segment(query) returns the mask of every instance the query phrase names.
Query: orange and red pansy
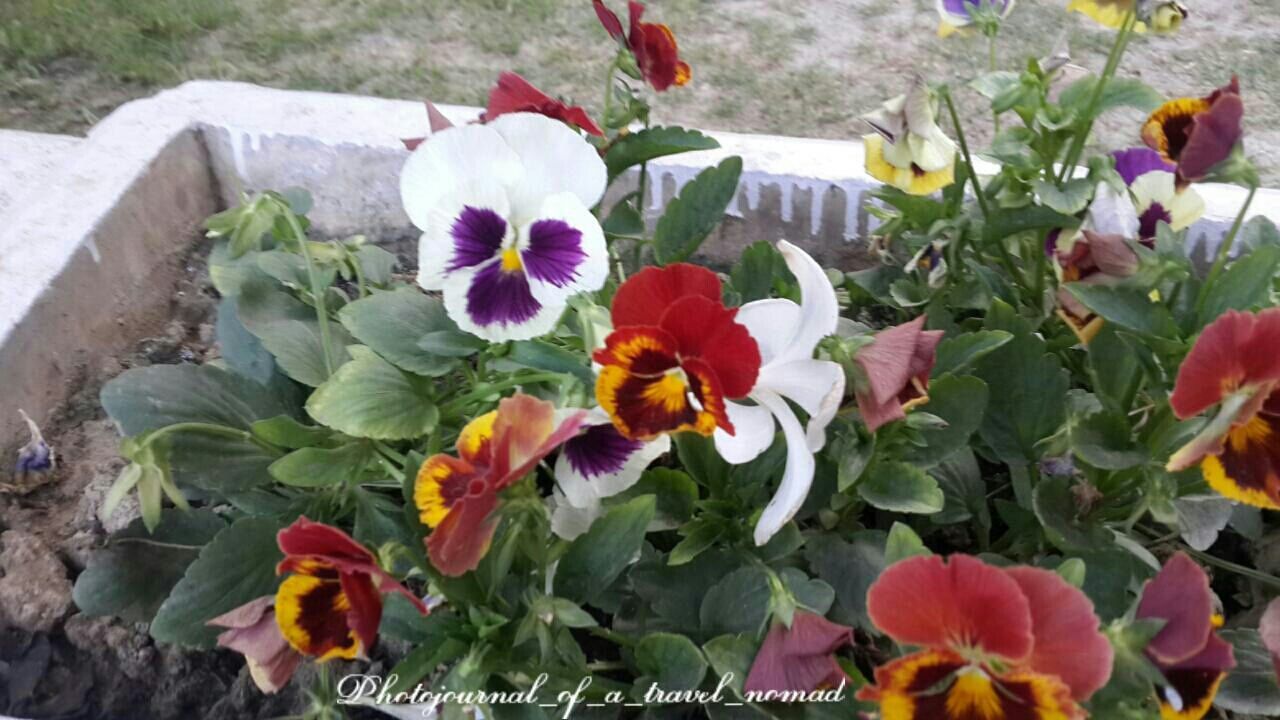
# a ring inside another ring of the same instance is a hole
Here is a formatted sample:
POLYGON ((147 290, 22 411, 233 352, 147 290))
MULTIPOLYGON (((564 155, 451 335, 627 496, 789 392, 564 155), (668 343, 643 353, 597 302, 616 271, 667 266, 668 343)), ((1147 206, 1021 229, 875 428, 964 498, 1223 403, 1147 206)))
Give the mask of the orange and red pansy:
POLYGON ((710 436, 718 427, 733 435, 725 400, 745 398, 753 389, 762 363, 759 348, 747 328, 736 320, 737 310, 723 306, 720 281, 710 270, 689 264, 675 264, 660 268, 650 266, 628 279, 616 292, 611 311, 614 330, 606 339, 605 347, 595 352, 594 360, 602 366, 596 384, 596 399, 622 435, 632 440, 646 440, 665 433, 691 431, 710 436))
POLYGON ((1168 470, 1178 472, 1199 464, 1205 480, 1217 492, 1236 501, 1264 508, 1280 509, 1280 352, 1280 308, 1272 308, 1256 314, 1229 310, 1205 329, 1180 367, 1170 405, 1179 419, 1191 418, 1217 405, 1218 413, 1195 438, 1171 457, 1168 470))
POLYGON ((558 422, 554 404, 523 394, 517 394, 501 401, 497 409, 473 420, 463 428, 456 443, 457 457, 444 454, 433 455, 422 464, 415 482, 414 499, 421 521, 433 530, 426 542, 430 562, 442 573, 449 576, 461 575, 475 568, 486 553, 496 528, 495 510, 500 492, 526 475, 546 456, 578 433, 586 417, 585 411, 579 411, 558 422))
POLYGON ((897 642, 923 649, 876 669, 875 684, 861 689, 858 698, 880 703, 882 720, 1073 720, 1086 716, 1080 704, 1108 682, 1114 654, 1087 597, 1053 572, 1033 567, 996 568, 970 556, 956 555, 947 560, 934 556, 910 558, 887 569, 868 591, 868 612, 874 625, 897 642))
POLYGON ((382 594, 393 592, 403 595, 424 615, 428 612, 423 602, 379 566, 373 554, 341 530, 301 517, 277 535, 278 544, 285 557, 277 566, 277 574, 290 574, 277 589, 274 605, 276 620, 285 639, 298 652, 322 661, 338 658, 349 659, 364 657, 375 642, 382 612, 382 594))
POLYGON ((1233 77, 1230 83, 1204 98, 1178 98, 1165 103, 1150 116, 1142 130, 1143 141, 1169 162, 1176 165, 1177 180, 1180 186, 1205 180, 1214 174, 1214 169, 1230 159, 1243 137, 1243 121, 1244 109, 1238 78, 1233 77))
POLYGON ((619 17, 600 0, 594 0, 593 5, 598 18, 610 36, 631 52, 644 79, 657 91, 664 91, 673 86, 682 86, 688 83, 692 76, 690 66, 680 59, 677 43, 673 32, 664 24, 641 22, 646 5, 633 0, 628 3, 630 25, 629 34, 625 32, 619 17))
POLYGON ((1135 616, 1140 620, 1161 620, 1164 624, 1145 649, 1146 655, 1164 676, 1167 685, 1156 688, 1162 720, 1200 720, 1208 713, 1223 679, 1235 665, 1233 647, 1217 635, 1216 629, 1222 620, 1214 612, 1212 593, 1206 573, 1184 553, 1177 553, 1168 560, 1158 574, 1144 587, 1135 616))

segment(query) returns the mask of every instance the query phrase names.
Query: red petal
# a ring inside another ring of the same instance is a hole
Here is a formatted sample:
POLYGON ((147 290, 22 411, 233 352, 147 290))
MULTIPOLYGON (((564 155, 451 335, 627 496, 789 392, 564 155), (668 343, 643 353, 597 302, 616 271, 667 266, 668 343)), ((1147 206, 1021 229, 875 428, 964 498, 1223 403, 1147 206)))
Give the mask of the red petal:
POLYGON ((1138 619, 1161 618, 1167 622, 1148 645, 1147 652, 1154 660, 1166 665, 1173 665, 1193 657, 1203 649, 1213 629, 1212 624, 1213 602, 1207 574, 1184 553, 1179 552, 1170 558, 1159 573, 1144 587, 1136 614, 1138 619))
POLYGON ((287 556, 307 556, 321 559, 344 571, 376 572, 378 568, 372 553, 344 532, 331 526, 311 521, 303 516, 277 534, 277 541, 281 551, 287 556))
POLYGON ((606 339, 606 346, 593 354, 594 361, 604 366, 618 366, 632 373, 643 375, 659 375, 678 366, 678 345, 676 339, 659 327, 629 326, 614 331, 606 339))
POLYGON ((952 555, 947 563, 940 556, 923 556, 901 561, 884 571, 869 590, 867 599, 869 616, 875 625, 899 643, 926 647, 962 649, 976 647, 1012 662, 1024 661, 1033 649, 1032 619, 1030 607, 1018 584, 1005 572, 968 555, 952 555))
POLYGON ((348 626, 356 633, 366 654, 375 646, 382 613, 382 598, 372 580, 366 575, 349 574, 341 576, 341 587, 350 604, 347 621, 348 626))
POLYGON ((717 301, 721 300, 721 284, 714 272, 695 265, 681 263, 661 267, 647 267, 629 278, 618 290, 613 300, 611 312, 614 328, 636 325, 658 326, 666 309, 678 299, 691 295, 700 295, 717 301))
POLYGON ((427 139, 424 137, 418 137, 416 138, 403 138, 401 141, 404 146, 407 150, 412 152, 427 139))
POLYGON ((1239 94, 1238 79, 1233 79, 1232 84, 1216 91, 1209 97, 1210 109, 1195 116, 1188 134, 1187 143, 1178 160, 1178 174, 1183 181, 1194 182, 1204 179, 1214 167, 1228 158, 1243 136, 1243 126, 1244 104, 1239 94))
POLYGON ((661 327, 675 338, 682 359, 700 358, 716 373, 724 395, 729 398, 743 398, 754 388, 761 364, 761 357, 757 343, 745 326, 735 321, 737 310, 725 308, 718 299, 713 300, 703 296, 688 296, 673 302, 662 317, 661 327))
POLYGON ((487 552, 497 522, 490 516, 497 504, 496 493, 488 493, 481 495, 467 497, 457 505, 427 539, 428 554, 433 565, 444 575, 456 577, 474 569, 487 552))
POLYGON ((557 426, 555 422, 555 405, 522 393, 500 401, 494 428, 493 445, 493 465, 491 469, 491 486, 496 492, 527 475, 543 458, 577 433, 586 417, 586 411, 578 411, 557 426))
POLYGON ((624 30, 618 16, 612 11, 600 0, 594 0, 593 5, 598 18, 602 25, 610 36, 616 41, 625 42, 624 30))
POLYGON ((1034 672, 1056 676, 1069 686, 1074 699, 1084 701, 1106 684, 1112 673, 1113 647, 1099 629, 1099 622, 1092 603, 1083 592, 1068 583, 1056 573, 1037 568, 1022 566, 1006 569, 1007 574, 1015 580, 1026 597, 1031 611, 1034 648, 1027 666, 1034 672))
POLYGON ((1280 354, 1274 350, 1280 346, 1280 308, 1272 308, 1256 315, 1232 310, 1222 315, 1204 330, 1181 366, 1170 403, 1178 417, 1184 419, 1197 415, 1222 400, 1224 396, 1248 385, 1263 385, 1280 381, 1280 354))
POLYGON ((425 104, 429 122, 429 126, 433 134, 455 126, 431 101, 425 101, 425 104))
POLYGON ((520 112, 532 112, 541 114, 581 128, 594 135, 602 136, 603 132, 580 107, 571 107, 560 101, 547 95, 518 74, 511 72, 502 72, 490 93, 483 121, 489 122, 505 114, 520 112))

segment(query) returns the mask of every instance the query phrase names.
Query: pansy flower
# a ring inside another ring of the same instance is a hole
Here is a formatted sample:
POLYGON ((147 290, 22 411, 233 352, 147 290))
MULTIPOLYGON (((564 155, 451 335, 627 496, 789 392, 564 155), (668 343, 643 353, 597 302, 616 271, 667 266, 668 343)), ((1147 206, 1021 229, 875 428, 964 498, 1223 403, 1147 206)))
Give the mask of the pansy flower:
POLYGON ((913 195, 928 195, 954 183, 957 145, 936 124, 936 103, 923 79, 917 78, 909 92, 886 102, 877 110, 861 117, 875 132, 863 137, 866 170, 874 178, 913 195))
POLYGON ((874 625, 898 643, 922 649, 876 669, 874 685, 863 688, 857 697, 879 703, 882 720, 1010 720, 1029 718, 1068 720, 1086 716, 1079 704, 1105 685, 1111 675, 1113 652, 1087 597, 1052 571, 1023 566, 1001 569, 962 554, 945 561, 937 556, 914 557, 891 566, 872 585, 867 595, 868 613, 874 625))
POLYGON ((1150 29, 1158 33, 1168 33, 1177 31, 1189 14, 1185 5, 1178 0, 1072 0, 1068 5, 1068 11, 1076 11, 1086 15, 1105 26, 1117 29, 1123 26, 1128 15, 1137 12, 1137 18, 1134 28, 1135 32, 1145 32, 1150 29))
POLYGON ((1215 630, 1220 621, 1213 608, 1213 598, 1207 575, 1198 565, 1183 553, 1177 553, 1168 560, 1160 572, 1144 587, 1136 613, 1138 620, 1162 620, 1164 624, 1147 646, 1145 654, 1164 676, 1167 685, 1156 689, 1163 720, 1200 720, 1209 712, 1221 681, 1235 665, 1233 647, 1218 636, 1215 630))
POLYGON ((1163 158, 1176 166, 1177 179, 1180 185, 1202 181, 1218 174, 1218 170, 1234 157, 1242 143, 1244 106, 1237 77, 1233 77, 1230 83, 1204 98, 1179 98, 1165 103, 1150 116, 1142 130, 1142 137, 1147 146, 1160 153, 1163 158))
POLYGON ((948 37, 981 21, 979 13, 988 11, 993 19, 1000 20, 1007 18, 1014 8, 1017 0, 937 0, 937 11, 940 17, 938 33, 940 37, 948 37))
POLYGON ((741 306, 737 318, 757 344, 762 364, 755 382, 746 396, 755 404, 727 402, 727 414, 735 432, 718 429, 715 433, 716 450, 728 463, 741 464, 754 460, 771 446, 777 429, 780 425, 787 444, 787 461, 779 488, 758 521, 753 535, 757 544, 763 545, 797 513, 809 492, 815 470, 814 456, 825 444, 826 428, 834 418, 845 392, 844 372, 838 363, 813 358, 819 341, 836 331, 839 312, 835 291, 822 268, 810 256, 789 242, 779 241, 777 248, 800 286, 801 304, 784 299, 764 299, 741 306), (801 425, 787 400, 800 407, 808 416, 808 426, 801 425))
POLYGON ((818 614, 798 609, 794 613, 789 627, 776 620, 771 626, 752 663, 744 685, 745 692, 791 691, 808 692, 822 688, 835 688, 848 681, 848 677, 835 658, 834 653, 841 648, 852 644, 852 628, 831 622, 818 614))
POLYGON ((559 419, 552 403, 523 394, 501 400, 498 409, 474 419, 463 428, 456 443, 457 457, 439 453, 427 459, 420 468, 415 481, 414 500, 422 523, 433 529, 426 542, 430 561, 443 574, 456 577, 474 569, 486 553, 496 527, 495 511, 500 492, 532 471, 541 460, 578 432, 585 418, 585 411, 574 412, 559 419))
POLYGON ((555 464, 554 473, 557 485, 553 497, 552 528, 557 535, 566 539, 573 539, 585 532, 603 511, 601 501, 625 491, 637 483, 647 467, 670 449, 670 437, 662 435, 648 441, 628 439, 620 433, 606 414, 598 408, 588 412, 580 432, 565 442, 555 464))
POLYGON ((32 477, 45 475, 56 466, 56 456, 52 448, 45 440, 39 427, 23 410, 19 409, 19 413, 27 426, 29 434, 29 441, 19 449, 14 469, 14 478, 19 489, 28 489, 33 486, 32 477))
POLYGON ((927 403, 929 378, 936 360, 936 349, 943 336, 943 331, 924 331, 925 317, 921 316, 909 322, 880 331, 869 344, 859 349, 854 359, 861 376, 855 384, 855 398, 864 423, 870 431, 874 432, 883 425, 904 418, 908 410, 927 403))
POLYGON ((1232 500, 1264 508, 1280 509, 1280 352, 1280 308, 1273 308, 1255 314, 1231 310, 1207 326, 1180 367, 1170 405, 1179 419, 1192 418, 1217 405, 1219 409, 1216 415, 1193 440, 1176 452, 1167 464, 1170 471, 1181 471, 1198 464, 1210 487, 1232 500))
POLYGON ((547 95, 516 73, 507 71, 500 74, 496 84, 490 92, 488 104, 480 120, 487 123, 507 114, 527 112, 536 113, 555 119, 582 130, 591 135, 603 137, 604 133, 582 107, 569 105, 547 95))
POLYGON ((662 92, 674 85, 678 87, 688 83, 692 76, 690 66, 680 59, 677 43, 673 32, 664 24, 641 22, 646 5, 632 0, 628 3, 630 26, 628 35, 617 15, 600 0, 593 0, 594 9, 601 23, 611 37, 632 53, 643 79, 657 91, 662 92))
POLYGON ((409 218, 424 231, 419 244, 419 284, 428 290, 442 290, 447 313, 461 329, 491 341, 533 338, 553 330, 572 295, 601 288, 608 273, 608 256, 603 231, 590 209, 603 197, 607 172, 595 148, 566 124, 532 112, 503 115, 488 124, 451 127, 429 137, 411 154, 401 174, 401 197, 409 218))
POLYGON ((1178 188, 1175 175, 1176 167, 1149 148, 1135 148, 1112 153, 1117 171, 1129 188, 1139 220, 1137 239, 1152 248, 1160 222, 1165 222, 1174 232, 1186 229, 1203 216, 1205 209, 1204 201, 1194 189, 1188 187, 1178 188))
POLYGON ((349 659, 366 656, 375 643, 382 612, 382 594, 394 592, 405 596, 423 615, 428 612, 421 600, 381 568, 373 554, 341 530, 301 517, 277 535, 278 544, 285 557, 277 566, 277 574, 289 574, 280 585, 275 596, 274 611, 280 631, 291 646, 300 653, 323 661, 336 658, 349 659))
POLYGON ((754 389, 761 365, 761 350, 749 331, 737 318, 738 310, 723 306, 720 280, 712 271, 696 266, 682 263, 642 269, 619 287, 610 309, 614 330, 592 357, 602 366, 597 378, 596 399, 623 437, 633 440, 646 440, 665 433, 692 431, 709 437, 717 427, 731 434, 736 431, 728 413, 727 400, 744 398, 754 389))
POLYGON ((208 625, 226 628, 217 638, 217 645, 242 653, 255 685, 263 692, 269 694, 276 693, 287 684, 303 659, 303 655, 293 648, 283 634, 277 621, 274 609, 276 598, 272 594, 254 600, 208 621, 208 625))

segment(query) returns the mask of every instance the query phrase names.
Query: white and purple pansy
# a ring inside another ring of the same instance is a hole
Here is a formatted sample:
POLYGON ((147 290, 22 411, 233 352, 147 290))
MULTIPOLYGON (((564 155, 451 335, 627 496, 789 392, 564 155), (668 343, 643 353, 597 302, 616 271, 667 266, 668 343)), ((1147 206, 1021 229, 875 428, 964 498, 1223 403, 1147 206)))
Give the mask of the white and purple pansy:
POLYGON ((597 151, 569 126, 537 113, 506 114, 487 124, 459 126, 436 132, 414 150, 401 173, 401 195, 406 214, 423 232, 419 247, 419 285, 428 290, 442 291, 448 314, 461 329, 491 341, 520 340, 544 335, 554 329, 571 295, 600 289, 608 275, 608 254, 602 229, 590 209, 603 197, 607 173, 597 151))
POLYGON ((601 501, 625 491, 635 485, 651 463, 670 449, 670 437, 661 435, 649 441, 630 440, 619 433, 606 413, 597 408, 590 412, 581 432, 563 445, 554 469, 557 486, 553 496, 552 528, 557 535, 570 540, 586 531, 602 511, 601 501))
POLYGON ((1129 187, 1139 219, 1138 239, 1149 244, 1155 239, 1159 223, 1164 222, 1177 232, 1191 225, 1203 215, 1205 208, 1204 200, 1190 187, 1179 190, 1176 183, 1175 167, 1167 162, 1156 152, 1144 147, 1114 152, 1117 172, 1129 187))
POLYGON ((984 13, 995 21, 1004 19, 1012 12, 1016 0, 937 0, 936 5, 940 18, 939 35, 945 37, 981 21, 984 13))

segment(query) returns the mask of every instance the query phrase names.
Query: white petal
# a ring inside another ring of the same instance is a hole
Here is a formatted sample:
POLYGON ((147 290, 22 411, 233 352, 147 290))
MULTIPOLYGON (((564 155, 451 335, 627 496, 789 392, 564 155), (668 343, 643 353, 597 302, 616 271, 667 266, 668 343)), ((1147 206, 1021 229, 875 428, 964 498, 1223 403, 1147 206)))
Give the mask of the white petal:
POLYGON ((726 400, 727 413, 735 429, 735 435, 730 435, 721 429, 715 429, 714 440, 717 451, 725 461, 734 464, 741 464, 752 461, 770 447, 774 439, 776 427, 772 413, 766 408, 760 405, 749 406, 726 400))
POLYGON ((621 493, 635 485, 651 463, 670 450, 670 438, 664 435, 646 443, 631 455, 617 472, 588 479, 578 472, 568 460, 566 453, 561 452, 554 467, 554 476, 567 502, 575 507, 587 508, 605 498, 621 493))
POLYGON ((487 126, 500 134, 518 157, 524 169, 524 176, 519 186, 514 190, 513 203, 516 215, 523 220, 531 218, 540 208, 544 198, 562 192, 572 192, 588 208, 596 205, 604 194, 607 177, 606 168, 596 148, 566 124, 535 113, 514 113, 499 117, 487 126))
POLYGON ((554 533, 565 540, 572 540, 585 533, 590 527, 603 513, 603 509, 599 502, 594 502, 584 507, 577 507, 569 503, 559 489, 554 489, 552 498, 548 501, 551 511, 551 526, 554 533))
POLYGON ((837 363, 823 360, 805 359, 769 366, 763 369, 756 386, 777 393, 797 403, 810 417, 807 427, 807 442, 810 452, 816 452, 822 449, 826 439, 826 428, 834 418, 843 399, 845 384, 845 373, 837 363))
POLYGON ((793 412, 783 399, 767 391, 763 391, 755 398, 777 417, 787 443, 787 456, 784 474, 778 490, 761 515, 754 532, 754 539, 757 545, 764 545, 800 510, 812 484, 815 468, 815 459, 808 449, 805 434, 793 412))
POLYGON ((1136 209, 1128 193, 1119 193, 1107 183, 1099 183, 1093 200, 1089 208, 1084 228, 1102 234, 1120 235, 1125 238, 1137 238, 1140 228, 1140 223, 1136 209))
POLYGON ((609 253, 603 231, 597 219, 577 197, 571 193, 564 192, 546 198, 535 218, 526 223, 519 231, 519 247, 523 255, 529 249, 529 234, 533 224, 540 220, 562 220, 581 233, 580 246, 585 255, 584 260, 575 268, 576 276, 567 284, 561 286, 534 280, 535 296, 542 297, 539 293, 545 293, 550 297, 566 298, 581 292, 593 292, 602 288, 609 273, 609 253))
POLYGON ((425 231, 419 241, 419 263, 418 282, 425 290, 443 290, 446 270, 454 256, 454 246, 453 227, 465 207, 489 209, 505 219, 509 215, 510 209, 505 187, 489 179, 473 179, 460 184, 454 191, 440 198, 428 214, 426 223, 422 226, 425 231))
POLYGON ((748 303, 740 307, 736 320, 746 328, 759 347, 763 364, 767 365, 786 353, 801 322, 802 311, 800 306, 789 300, 783 299, 765 299, 748 303))
POLYGON ((518 157, 495 130, 483 125, 466 125, 448 129, 432 135, 411 154, 402 169, 400 179, 401 198, 406 213, 416 226, 426 230, 431 210, 440 200, 468 182, 485 179, 506 186, 513 186, 519 182, 524 172, 518 157))
POLYGON ((779 241, 778 248, 792 273, 796 278, 801 290, 801 318, 785 354, 788 359, 810 359, 819 341, 835 332, 839 318, 839 308, 835 290, 821 266, 806 253, 787 241, 779 241))
POLYGON ((545 335, 554 330, 567 305, 563 301, 556 303, 546 303, 539 301, 541 306, 537 313, 527 321, 517 324, 496 323, 485 326, 478 325, 467 311, 467 295, 477 271, 473 267, 450 273, 444 281, 443 296, 447 314, 461 330, 491 342, 504 342, 510 340, 528 340, 545 335))

